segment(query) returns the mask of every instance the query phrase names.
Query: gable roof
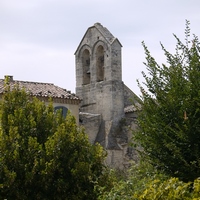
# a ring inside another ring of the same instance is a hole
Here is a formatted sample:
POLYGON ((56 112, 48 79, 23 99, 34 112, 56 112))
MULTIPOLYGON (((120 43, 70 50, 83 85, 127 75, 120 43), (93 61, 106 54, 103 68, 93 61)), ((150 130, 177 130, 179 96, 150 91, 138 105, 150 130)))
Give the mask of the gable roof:
POLYGON ((116 38, 110 33, 110 31, 105 27, 104 27, 99 23, 95 23, 93 27, 96 27, 97 29, 104 37, 111 45, 112 43, 116 38))
POLYGON ((124 110, 125 113, 130 113, 135 112, 141 109, 141 104, 139 102, 141 101, 139 97, 126 85, 124 84, 124 110))
POLYGON ((97 22, 98 23, 96 23, 92 26, 88 28, 82 39, 77 48, 74 54, 76 54, 76 53, 81 45, 83 40, 84 39, 86 35, 89 30, 89 29, 96 28, 101 34, 109 44, 111 44, 115 41, 117 41, 120 45, 122 48, 122 45, 117 38, 113 36, 107 28, 102 26, 101 24, 97 22))
MULTIPOLYGON (((54 102, 55 99, 66 100, 62 103, 67 103, 66 99, 67 100, 71 100, 67 102, 69 103, 70 102, 74 104, 78 104, 80 103, 80 99, 74 94, 67 90, 50 83, 33 82, 25 81, 13 80, 13 78, 12 76, 8 76, 9 78, 9 84, 11 88, 15 86, 13 85, 18 85, 21 89, 24 88, 26 92, 33 96, 44 99, 49 100, 47 99, 52 98, 54 102)), ((0 94, 3 94, 5 90, 5 79, 0 79, 0 94)))
POLYGON ((130 113, 135 112, 139 110, 141 110, 141 104, 137 103, 134 105, 130 105, 124 108, 124 112, 126 113, 130 113))

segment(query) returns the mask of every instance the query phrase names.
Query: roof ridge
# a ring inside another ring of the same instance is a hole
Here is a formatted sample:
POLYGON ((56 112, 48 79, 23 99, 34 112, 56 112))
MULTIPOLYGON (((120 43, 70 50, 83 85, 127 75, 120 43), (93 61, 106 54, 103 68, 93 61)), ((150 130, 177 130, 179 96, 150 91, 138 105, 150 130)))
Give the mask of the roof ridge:
POLYGON ((13 80, 13 82, 17 82, 30 83, 38 84, 42 84, 46 85, 44 84, 49 85, 55 85, 53 83, 41 82, 39 82, 35 81, 37 82, 31 81, 25 81, 17 80, 13 80))
MULTIPOLYGON (((13 80, 10 82, 17 82, 30 83, 34 83, 35 85, 35 83, 39 84, 43 84, 54 85, 54 83, 41 82, 35 81, 29 81, 17 80, 13 80)), ((0 79, 2 81, 6 80, 4 79, 0 79)))
MULTIPOLYGON (((71 93, 71 91, 53 84, 54 83, 45 83, 41 82, 25 81, 17 80, 13 80, 8 83, 11 85, 12 88, 16 83, 16 85, 18 84, 20 88, 23 87, 24 87, 26 91, 31 93, 32 96, 43 97, 48 98, 50 97, 58 99, 67 99, 76 100, 80 101, 79 97, 74 93, 71 93)), ((4 91, 4 79, 0 79, 0 93, 1 95, 4 91)))
POLYGON ((112 41, 116 39, 113 35, 107 28, 102 25, 100 24, 102 23, 95 23, 94 26, 103 34, 101 35, 105 35, 104 36, 108 41, 112 43, 112 41))

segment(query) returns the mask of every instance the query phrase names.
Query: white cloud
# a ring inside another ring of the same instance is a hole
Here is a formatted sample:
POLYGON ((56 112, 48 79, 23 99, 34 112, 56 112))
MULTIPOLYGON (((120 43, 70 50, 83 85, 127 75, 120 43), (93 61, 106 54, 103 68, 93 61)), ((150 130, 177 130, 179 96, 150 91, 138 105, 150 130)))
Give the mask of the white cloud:
POLYGON ((141 72, 144 68, 142 62, 146 59, 140 42, 144 40, 152 53, 161 62, 163 54, 159 44, 160 40, 169 50, 173 50, 175 42, 172 32, 184 39, 185 19, 190 20, 192 32, 200 36, 199 17, 199 12, 200 0, 175 0, 162 1, 156 0, 149 1, 127 0, 124 1, 118 0, 38 0, 0 0, 0 25, 1 29, 0 34, 0 79, 6 74, 14 75, 17 79, 48 82, 52 82, 73 91, 75 90, 75 62, 74 53, 87 28, 98 22, 105 26, 119 39, 123 46, 123 78, 125 83, 134 90, 136 86, 135 78, 141 78, 141 72))

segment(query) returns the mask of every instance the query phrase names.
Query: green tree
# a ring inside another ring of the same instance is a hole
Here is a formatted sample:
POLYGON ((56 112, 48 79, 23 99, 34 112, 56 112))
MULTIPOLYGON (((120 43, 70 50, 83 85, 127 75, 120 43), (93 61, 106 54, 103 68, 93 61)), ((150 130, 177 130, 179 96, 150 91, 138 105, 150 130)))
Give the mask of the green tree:
MULTIPOLYGON (((167 176, 161 173, 160 170, 156 170, 153 166, 146 162, 140 161, 141 163, 135 164, 128 169, 125 174, 126 174, 125 179, 118 179, 119 176, 113 180, 113 186, 108 190, 104 191, 98 196, 98 200, 156 200, 200 200, 200 179, 195 179, 194 182, 190 182, 184 183, 186 182, 181 181, 177 178, 167 176)), ((116 174, 112 174, 112 176, 116 177, 116 174)), ((104 189, 103 187, 99 189, 104 189)))
POLYGON ((152 165, 158 169, 162 169, 165 173, 173 177, 177 177, 184 181, 192 181, 200 176, 200 47, 198 38, 195 34, 190 40, 190 33, 189 22, 186 20, 185 38, 185 42, 182 42, 175 34, 174 36, 177 42, 175 49, 175 53, 169 53, 161 43, 161 47, 166 57, 166 64, 159 65, 151 55, 147 47, 144 42, 142 43, 146 54, 146 66, 148 74, 143 72, 143 74, 145 81, 143 86, 138 82, 140 89, 141 87, 142 94, 140 103, 142 108, 139 112, 138 120, 139 130, 133 134, 133 136, 135 143, 141 145, 143 150, 142 154, 149 160, 152 165))
POLYGON ((185 183, 181 181, 177 178, 170 178, 170 179, 163 181, 156 179, 147 184, 145 190, 138 192, 140 193, 136 193, 129 199, 138 200, 151 200, 153 199, 158 200, 156 199, 163 200, 199 200, 200 198, 200 180, 198 179, 194 180, 193 187, 191 182, 185 183))
POLYGON ((140 197, 148 187, 154 180, 159 180, 161 183, 170 178, 165 175, 160 173, 160 171, 154 169, 154 167, 148 163, 144 161, 140 160, 140 162, 136 164, 134 164, 128 169, 123 171, 119 171, 118 173, 113 173, 108 177, 113 177, 112 182, 113 183, 112 187, 107 190, 103 187, 98 188, 101 190, 103 189, 103 192, 98 196, 98 200, 119 200, 123 199, 124 200, 139 199, 135 197, 140 197), (119 173, 124 175, 120 177, 119 173))
POLYGON ((7 90, 4 94, 0 104, 0 199, 43 199, 68 199, 72 200, 77 199, 96 199, 95 185, 103 181, 101 180, 104 168, 103 161, 105 157, 105 153, 100 145, 91 145, 83 129, 77 127, 75 120, 69 112, 66 119, 63 118, 61 112, 54 112, 52 102, 47 105, 36 98, 31 98, 24 90, 20 90, 17 85, 11 91, 8 83, 7 90))

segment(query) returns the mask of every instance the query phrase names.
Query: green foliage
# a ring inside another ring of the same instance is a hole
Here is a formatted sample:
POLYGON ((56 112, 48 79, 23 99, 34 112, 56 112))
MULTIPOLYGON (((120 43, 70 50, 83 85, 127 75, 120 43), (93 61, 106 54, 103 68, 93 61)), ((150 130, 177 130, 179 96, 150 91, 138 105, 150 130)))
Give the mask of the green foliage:
POLYGON ((159 65, 151 55, 144 42, 143 45, 147 61, 145 64, 148 71, 148 75, 143 72, 143 75, 145 79, 144 87, 139 83, 142 93, 141 110, 139 111, 138 122, 140 129, 133 134, 133 138, 137 145, 141 145, 143 150, 141 153, 155 168, 163 170, 167 174, 173 177, 177 177, 181 180, 186 181, 192 181, 200 176, 200 88, 200 47, 198 37, 194 35, 192 39, 190 39, 190 33, 189 22, 186 20, 185 45, 175 34, 174 36, 177 42, 174 54, 168 52, 162 44, 161 45, 167 60, 167 64, 159 65))
POLYGON ((199 200, 200 198, 200 180, 196 179, 193 184, 191 182, 187 183, 178 180, 178 178, 171 178, 163 182, 158 179, 153 180, 152 182, 148 184, 145 190, 141 193, 134 194, 130 199, 139 200, 184 200, 199 200))
POLYGON ((47 105, 35 98, 30 99, 24 90, 20 90, 17 85, 10 92, 9 83, 0 105, 0 199, 43 199, 68 199, 72 200, 91 199, 96 199, 97 193, 94 189, 96 185, 103 182, 102 178, 106 180, 103 173, 104 169, 103 161, 105 157, 105 153, 103 149, 100 145, 91 145, 84 131, 76 126, 75 118, 68 114, 65 120, 59 112, 54 113, 52 102, 47 105))
POLYGON ((200 179, 195 179, 194 182, 190 182, 186 183, 177 179, 179 178, 168 177, 153 168, 153 166, 145 162, 141 162, 140 164, 134 165, 131 168, 127 173, 126 179, 121 179, 113 178, 117 175, 112 173, 113 181, 113 186, 109 190, 105 190, 99 195, 98 199, 101 200, 122 200, 120 199, 127 200, 200 200, 200 179))
MULTIPOLYGON (((116 177, 119 177, 119 173, 114 173, 110 176, 113 177, 112 182, 112 186, 113 187, 108 190, 104 190, 98 198, 100 200, 119 200, 123 199, 124 200, 128 200, 133 199, 134 194, 140 194, 146 189, 147 185, 151 183, 154 179, 158 179, 162 181, 168 178, 162 174, 154 169, 153 166, 143 161, 140 162, 140 163, 132 165, 132 167, 126 171, 125 172, 126 176, 122 176, 121 180, 116 177)), ((121 173, 125 174, 124 173, 123 170, 121 173)))

